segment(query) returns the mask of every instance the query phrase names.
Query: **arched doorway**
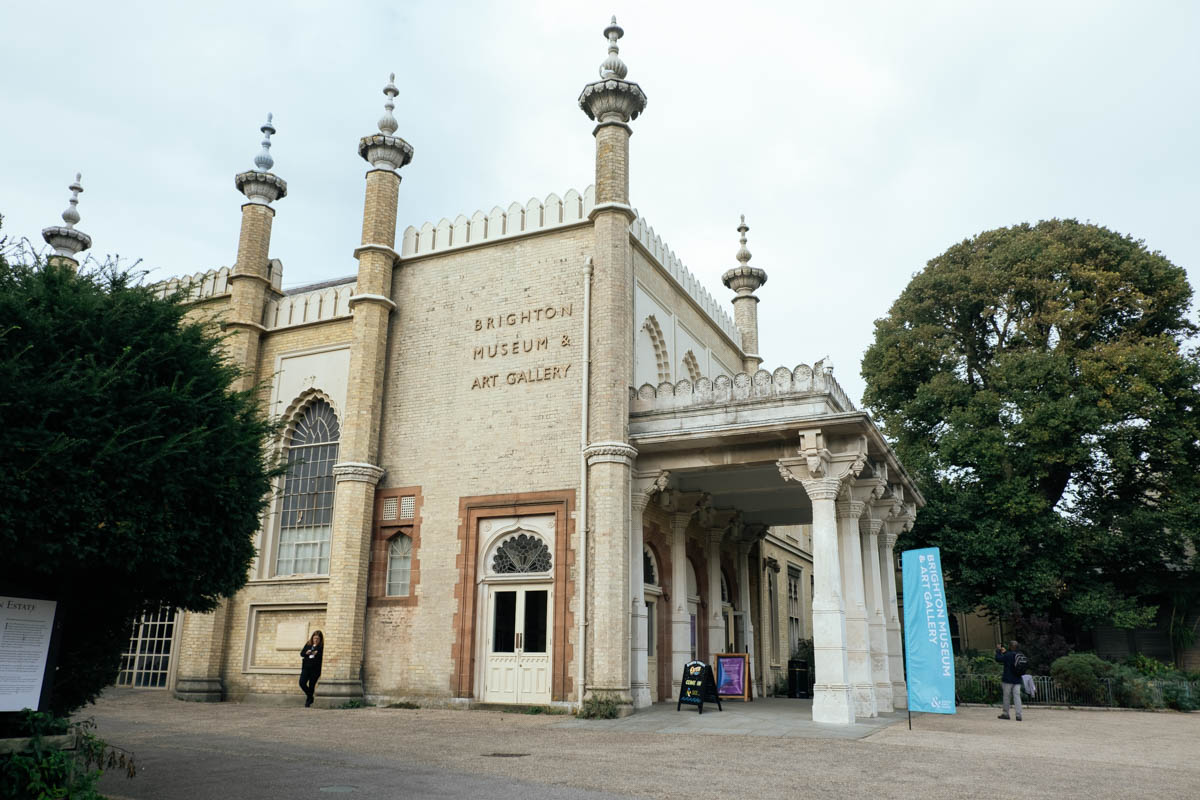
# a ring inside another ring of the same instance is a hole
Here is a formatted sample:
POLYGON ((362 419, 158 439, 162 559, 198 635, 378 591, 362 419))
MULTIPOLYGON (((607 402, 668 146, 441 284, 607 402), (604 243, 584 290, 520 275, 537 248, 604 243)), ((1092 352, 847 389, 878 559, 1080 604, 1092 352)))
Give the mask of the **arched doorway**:
POLYGON ((551 699, 554 610, 553 515, 495 520, 485 524, 491 529, 482 545, 484 556, 480 596, 481 628, 481 699, 485 702, 521 704, 549 703, 551 699))

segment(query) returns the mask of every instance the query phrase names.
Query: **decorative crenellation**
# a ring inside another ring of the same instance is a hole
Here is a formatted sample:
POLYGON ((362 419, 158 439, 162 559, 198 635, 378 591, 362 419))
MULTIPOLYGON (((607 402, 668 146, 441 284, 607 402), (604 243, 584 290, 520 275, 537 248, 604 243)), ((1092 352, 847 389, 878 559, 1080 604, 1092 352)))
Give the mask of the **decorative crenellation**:
POLYGON ((353 281, 342 285, 322 288, 307 292, 286 295, 278 299, 269 299, 265 305, 262 323, 266 329, 280 329, 315 322, 347 317, 351 316, 350 299, 354 296, 356 285, 353 281))
POLYGON ((414 257, 474 245, 484 241, 493 241, 586 222, 590 212, 595 205, 595 187, 587 186, 582 195, 574 189, 568 190, 562 198, 552 192, 543 202, 532 197, 524 206, 514 201, 505 210, 496 205, 489 214, 478 209, 470 218, 460 214, 453 222, 444 218, 436 225, 427 221, 419 230, 411 225, 404 230, 400 257, 414 257))
POLYGON ((741 336, 732 318, 720 303, 708 292, 694 275, 662 240, 642 216, 638 216, 630 226, 630 232, 657 265, 682 288, 722 331, 734 342, 741 346, 741 336))
POLYGON ((229 279, 232 271, 230 267, 221 267, 216 269, 198 272, 192 275, 174 278, 151 285, 151 289, 157 297, 163 298, 179 292, 184 293, 184 302, 193 302, 219 296, 230 294, 229 279))
POLYGON ((734 401, 809 394, 825 394, 843 411, 855 411, 855 407, 833 376, 832 371, 821 368, 814 369, 804 364, 800 364, 791 370, 783 366, 772 372, 760 370, 752 376, 744 372, 739 373, 731 378, 723 375, 713 380, 702 378, 696 381, 684 379, 674 383, 664 382, 656 386, 645 384, 637 390, 631 389, 631 413, 725 404, 734 401))

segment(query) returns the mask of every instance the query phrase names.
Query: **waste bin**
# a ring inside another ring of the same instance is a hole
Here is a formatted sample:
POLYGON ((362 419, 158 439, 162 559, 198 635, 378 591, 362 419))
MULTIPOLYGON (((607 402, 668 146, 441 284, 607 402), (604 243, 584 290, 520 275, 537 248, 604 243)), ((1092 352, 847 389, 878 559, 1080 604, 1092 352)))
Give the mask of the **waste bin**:
POLYGON ((810 693, 809 669, 806 661, 801 659, 789 659, 788 664, 788 698, 801 698, 808 697, 810 693))

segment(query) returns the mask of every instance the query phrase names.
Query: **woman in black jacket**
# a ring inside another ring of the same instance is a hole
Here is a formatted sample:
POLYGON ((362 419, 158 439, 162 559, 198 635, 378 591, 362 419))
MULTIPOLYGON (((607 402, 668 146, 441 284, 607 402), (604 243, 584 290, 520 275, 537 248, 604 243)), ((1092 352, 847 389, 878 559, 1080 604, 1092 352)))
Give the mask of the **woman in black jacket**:
POLYGON ((314 700, 314 693, 316 684, 321 675, 323 651, 323 633, 319 631, 314 631, 310 639, 301 650, 302 667, 299 682, 300 687, 306 695, 305 707, 310 707, 314 700))

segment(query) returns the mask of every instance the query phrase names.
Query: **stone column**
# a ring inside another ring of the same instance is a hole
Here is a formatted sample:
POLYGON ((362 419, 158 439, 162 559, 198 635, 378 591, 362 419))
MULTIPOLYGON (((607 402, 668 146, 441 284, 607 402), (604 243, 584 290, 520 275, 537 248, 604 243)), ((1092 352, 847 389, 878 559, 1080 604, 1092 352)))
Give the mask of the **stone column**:
POLYGON ((392 276, 400 257, 394 250, 400 168, 412 161, 413 147, 394 134, 398 126, 392 114, 397 93, 393 74, 383 92, 387 97, 385 116, 379 120, 379 133, 360 138, 358 153, 373 167, 367 172, 361 245, 353 252, 359 263, 355 293, 350 302, 353 315, 352 339, 345 410, 341 426, 339 461, 333 469, 336 480, 330 562, 330 581, 325 622, 326 643, 322 678, 315 693, 323 705, 337 705, 363 696, 361 679, 368 570, 375 488, 385 471, 378 465, 378 445, 390 314, 396 307, 391 298, 392 276))
POLYGON ((849 487, 845 487, 837 503, 840 539, 840 553, 846 606, 847 648, 851 683, 853 687, 856 716, 863 717, 878 716, 870 662, 869 632, 864 592, 863 569, 858 521, 864 509, 864 502, 851 499, 849 487))
POLYGON ((851 692, 847 645, 847 628, 842 588, 842 575, 835 502, 842 482, 834 477, 801 481, 812 504, 814 577, 813 624, 815 682, 812 717, 814 722, 851 723, 855 722, 855 706, 851 692))
POLYGON ((628 406, 633 367, 633 338, 630 326, 633 310, 633 257, 628 228, 636 215, 629 204, 629 124, 645 107, 646 99, 637 84, 622 80, 628 71, 617 55, 617 41, 624 33, 614 21, 605 31, 610 53, 602 66, 602 79, 585 87, 578 100, 583 111, 598 123, 593 131, 596 142, 596 203, 589 216, 594 228, 594 272, 591 313, 592 360, 590 374, 589 445, 586 449, 588 468, 588 504, 593 560, 589 572, 591 596, 587 606, 591 613, 590 688, 615 698, 625 713, 632 710, 630 679, 629 586, 630 475, 636 452, 628 443, 628 406))
POLYGON ((881 576, 884 586, 885 598, 887 602, 886 615, 886 633, 889 662, 889 675, 892 685, 893 708, 907 709, 906 677, 901 632, 901 624, 898 615, 894 545, 900 532, 904 530, 906 525, 911 525, 911 516, 892 517, 885 521, 885 531, 881 539, 880 560, 881 576))
POLYGON ((672 690, 674 695, 678 695, 683 668, 690 659, 691 649, 690 641, 691 631, 691 622, 687 604, 687 567, 686 544, 687 530, 691 518, 690 514, 677 512, 671 515, 671 585, 670 598, 672 633, 671 640, 672 662, 672 690))
POLYGON ((725 629, 722 611, 721 588, 720 548, 723 537, 723 529, 713 528, 708 530, 707 545, 708 579, 708 642, 709 648, 708 659, 710 664, 715 664, 715 653, 725 652, 725 629))
POLYGON ((888 652, 886 636, 886 623, 883 608, 883 588, 881 580, 879 552, 879 533, 883 525, 882 520, 875 518, 873 509, 860 518, 862 557, 864 572, 865 599, 867 612, 871 671, 878 712, 885 713, 893 710, 892 689, 889 674, 888 652))
MULTIPOLYGON (((751 612, 750 575, 750 552, 753 546, 752 542, 739 542, 737 546, 737 566, 738 574, 737 578, 739 593, 738 605, 743 621, 746 651, 753 662, 750 666, 750 676, 754 676, 754 669, 759 666, 755 646, 754 626, 751 612)), ((760 680, 759 690, 761 694, 762 688, 760 680)))
POLYGON ((727 270, 722 277, 723 283, 738 294, 733 300, 735 324, 741 336, 741 346, 744 353, 743 368, 747 373, 753 375, 761 365, 762 359, 759 353, 757 314, 758 298, 753 293, 767 282, 767 275, 764 270, 748 266, 751 255, 746 246, 747 242, 746 233, 749 229, 742 215, 741 223, 737 229, 741 235, 740 246, 736 256, 740 266, 727 270))
MULTIPOLYGON (((271 135, 276 132, 269 114, 268 120, 260 129, 263 133, 262 151, 254 159, 256 169, 235 175, 235 186, 248 200, 243 204, 236 262, 229 278, 230 305, 222 326, 229 334, 224 343, 226 358, 241 371, 232 385, 236 391, 252 390, 258 381, 258 356, 261 337, 265 329, 261 323, 270 286, 269 251, 274 212, 270 203, 287 196, 287 182, 269 171, 274 163, 269 151, 271 135)), ((210 702, 221 701, 223 694, 221 675, 227 625, 228 600, 222 600, 214 611, 206 614, 183 614, 175 694, 180 699, 210 702)))
POLYGON ((651 693, 648 679, 647 610, 644 599, 644 529, 643 513, 652 495, 648 491, 637 481, 631 494, 630 555, 631 619, 631 692, 634 709, 651 706, 651 693))

